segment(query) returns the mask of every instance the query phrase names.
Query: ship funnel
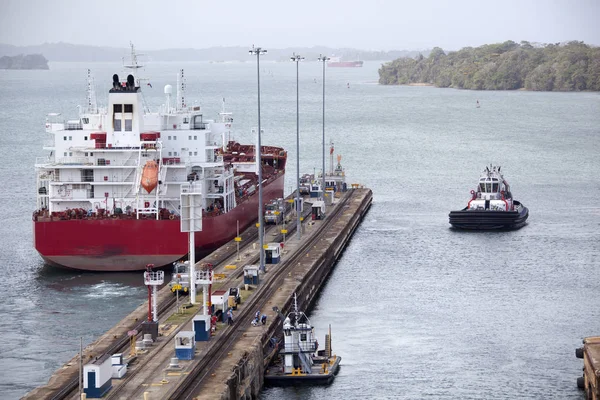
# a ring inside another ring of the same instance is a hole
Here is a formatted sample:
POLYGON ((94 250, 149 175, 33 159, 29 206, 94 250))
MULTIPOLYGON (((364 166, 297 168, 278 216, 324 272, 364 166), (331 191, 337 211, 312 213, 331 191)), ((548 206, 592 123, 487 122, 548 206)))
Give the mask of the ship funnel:
POLYGON ((114 74, 113 77, 113 89, 118 89, 120 88, 120 84, 118 75, 116 74, 114 74))
POLYGON ((128 87, 133 89, 135 86, 135 81, 133 75, 131 75, 131 74, 127 76, 127 85, 128 87))

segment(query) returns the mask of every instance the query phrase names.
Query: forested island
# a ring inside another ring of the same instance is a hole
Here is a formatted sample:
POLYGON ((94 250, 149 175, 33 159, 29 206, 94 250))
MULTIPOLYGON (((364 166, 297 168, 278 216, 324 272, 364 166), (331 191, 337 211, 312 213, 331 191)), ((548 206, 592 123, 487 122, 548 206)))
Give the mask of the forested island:
POLYGON ((576 41, 559 44, 534 44, 524 41, 520 43, 508 41, 502 43, 484 45, 476 48, 467 47, 460 50, 447 53, 438 47, 433 48, 428 57, 420 55, 415 58, 400 58, 385 64, 379 69, 379 83, 387 85, 400 84, 428 84, 444 88, 448 87, 478 90, 510 90, 523 89, 535 91, 600 91, 600 47, 595 47, 576 41))
POLYGON ((22 55, 22 54, 11 57, 9 56, 4 56, 0 57, 0 69, 49 69, 48 60, 41 54, 36 54, 22 55))

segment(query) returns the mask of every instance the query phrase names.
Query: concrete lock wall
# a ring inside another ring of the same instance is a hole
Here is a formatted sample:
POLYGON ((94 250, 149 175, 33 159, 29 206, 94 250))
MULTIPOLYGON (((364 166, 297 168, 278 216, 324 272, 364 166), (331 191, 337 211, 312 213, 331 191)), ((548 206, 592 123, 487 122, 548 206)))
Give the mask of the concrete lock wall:
MULTIPOLYGON (((97 355, 105 353, 115 342, 129 331, 137 327, 139 323, 147 319, 148 307, 147 301, 140 305, 131 313, 125 317, 109 330, 93 342, 84 348, 83 357, 84 364, 94 360, 97 355)), ((70 380, 76 380, 79 374, 79 355, 75 355, 72 359, 68 361, 55 372, 49 379, 48 383, 34 389, 25 395, 22 399, 27 400, 42 400, 54 398, 56 394, 60 392, 63 386, 70 380)), ((158 292, 158 296, 157 303, 160 304, 173 295, 167 285, 158 292)))
POLYGON ((249 350, 233 369, 232 373, 226 383, 228 389, 229 399, 257 399, 264 382, 264 374, 262 344, 261 340, 257 339, 249 350))
MULTIPOLYGON (((345 225, 338 232, 330 243, 318 256, 309 267, 294 291, 288 295, 287 300, 281 307, 281 311, 285 316, 293 306, 293 293, 297 294, 298 305, 300 309, 309 310, 313 304, 321 287, 333 269, 336 261, 341 255, 355 230, 371 205, 372 193, 368 190, 358 205, 355 205, 355 212, 346 214, 342 219, 345 225)), ((269 323, 269 327, 263 335, 255 340, 239 362, 233 369, 231 374, 226 381, 224 391, 220 398, 225 400, 236 399, 257 399, 264 382, 264 370, 266 365, 271 359, 265 359, 266 351, 270 338, 279 332, 282 321, 277 318, 269 323)), ((277 356, 273 352, 270 356, 277 356)))

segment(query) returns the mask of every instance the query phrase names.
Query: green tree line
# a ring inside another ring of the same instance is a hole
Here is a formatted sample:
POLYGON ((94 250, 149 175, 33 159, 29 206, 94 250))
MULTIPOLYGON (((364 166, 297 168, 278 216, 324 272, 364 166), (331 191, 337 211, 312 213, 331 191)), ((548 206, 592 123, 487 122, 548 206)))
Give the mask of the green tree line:
POLYGON ((388 85, 417 83, 434 85, 438 87, 448 87, 478 90, 508 90, 523 89, 537 91, 600 91, 600 47, 595 47, 576 41, 560 44, 533 45, 523 40, 520 44, 510 41, 497 44, 489 44, 474 48, 468 47, 447 54, 440 47, 435 47, 427 58, 420 55, 415 58, 400 58, 382 65, 379 71, 379 83, 388 85))

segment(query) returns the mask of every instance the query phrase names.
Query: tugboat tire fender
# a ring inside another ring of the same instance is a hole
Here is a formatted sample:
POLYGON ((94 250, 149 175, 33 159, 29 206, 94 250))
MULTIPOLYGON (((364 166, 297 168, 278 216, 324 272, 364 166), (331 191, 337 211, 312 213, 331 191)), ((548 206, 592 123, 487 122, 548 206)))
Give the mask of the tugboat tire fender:
POLYGON ((585 378, 582 376, 577 378, 577 387, 580 389, 584 389, 585 387, 585 378))
POLYGON ((578 347, 580 348, 576 348, 575 352, 576 358, 582 359, 584 358, 583 351, 583 347, 578 347))

